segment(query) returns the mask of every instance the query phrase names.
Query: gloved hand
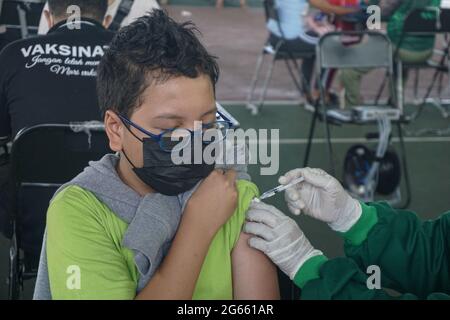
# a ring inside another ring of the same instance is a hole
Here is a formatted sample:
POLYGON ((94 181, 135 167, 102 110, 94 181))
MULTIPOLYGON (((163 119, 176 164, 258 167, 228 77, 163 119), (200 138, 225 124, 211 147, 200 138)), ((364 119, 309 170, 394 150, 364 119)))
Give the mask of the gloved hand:
POLYGON ((320 250, 315 250, 294 220, 288 217, 274 207, 259 201, 253 201, 247 213, 247 221, 244 227, 244 232, 256 236, 249 239, 249 246, 259 250, 266 254, 281 270, 289 276, 292 281, 297 272, 306 261, 312 257, 322 254, 320 250))
POLYGON ((305 214, 314 218, 328 223, 333 230, 341 232, 346 232, 357 222, 361 215, 362 211, 361 204, 350 196, 336 179, 320 169, 302 168, 304 169, 295 169, 287 173, 279 179, 279 184, 287 184, 292 180, 302 176, 306 180, 286 190, 285 195, 285 199, 290 210, 293 214, 298 215, 302 210, 305 214))

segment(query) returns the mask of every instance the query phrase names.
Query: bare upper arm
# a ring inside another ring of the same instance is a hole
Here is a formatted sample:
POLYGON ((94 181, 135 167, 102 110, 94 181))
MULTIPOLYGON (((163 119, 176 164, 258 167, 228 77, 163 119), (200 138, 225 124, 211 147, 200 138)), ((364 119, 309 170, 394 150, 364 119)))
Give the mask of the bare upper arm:
POLYGON ((276 268, 270 260, 261 252, 248 246, 248 240, 250 236, 241 232, 238 242, 232 252, 233 291, 234 299, 252 299, 256 300, 273 299, 280 299, 277 272, 276 268))

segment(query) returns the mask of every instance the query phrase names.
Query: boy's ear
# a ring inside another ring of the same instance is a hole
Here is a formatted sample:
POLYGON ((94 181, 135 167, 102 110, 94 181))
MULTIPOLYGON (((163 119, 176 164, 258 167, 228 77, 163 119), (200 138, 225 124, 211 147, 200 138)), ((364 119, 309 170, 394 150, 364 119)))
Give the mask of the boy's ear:
POLYGON ((122 144, 124 124, 115 112, 109 110, 106 111, 104 119, 105 131, 109 139, 109 146, 114 152, 118 152, 122 150, 122 144))

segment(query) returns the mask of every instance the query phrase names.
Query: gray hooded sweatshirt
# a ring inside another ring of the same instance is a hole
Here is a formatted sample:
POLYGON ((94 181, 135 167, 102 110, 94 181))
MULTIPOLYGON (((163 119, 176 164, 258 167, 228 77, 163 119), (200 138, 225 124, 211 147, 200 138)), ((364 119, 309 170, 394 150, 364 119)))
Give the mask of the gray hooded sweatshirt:
MULTIPOLYGON (((59 188, 55 195, 68 186, 78 186, 93 193, 97 198, 111 209, 115 214, 129 225, 123 239, 123 245, 133 251, 135 262, 140 276, 137 291, 140 292, 147 284, 167 253, 174 237, 184 208, 188 200, 197 187, 177 196, 167 196, 157 193, 152 193, 142 197, 121 181, 115 169, 120 156, 113 154, 108 154, 98 161, 90 162, 88 167, 80 174, 71 181, 59 188)), ((46 235, 45 233, 40 260, 33 300, 48 300, 52 299, 49 280, 46 249, 46 235)), ((250 179, 246 171, 246 166, 236 167, 238 179, 250 179)))

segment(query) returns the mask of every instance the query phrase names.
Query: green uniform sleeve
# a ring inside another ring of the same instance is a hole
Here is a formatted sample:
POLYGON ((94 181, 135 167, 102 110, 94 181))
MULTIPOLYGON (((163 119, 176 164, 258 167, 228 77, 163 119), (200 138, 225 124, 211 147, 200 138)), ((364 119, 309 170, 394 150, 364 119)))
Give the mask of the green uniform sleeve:
POLYGON ((359 245, 353 245, 351 236, 345 235, 346 241, 345 249, 347 257, 355 261, 357 265, 365 270, 370 265, 380 266, 383 285, 398 291, 412 293, 421 298, 425 298, 432 292, 450 293, 450 213, 444 214, 437 220, 421 221, 414 212, 403 210, 395 210, 385 203, 373 203, 367 208, 376 210, 378 221, 369 232, 366 240, 359 245))
POLYGON ((327 261, 325 257, 315 257, 306 262, 298 272, 294 280, 302 290, 302 299, 450 299, 450 271, 449 267, 450 213, 442 215, 438 220, 422 222, 413 212, 395 210, 385 203, 374 203, 368 205, 362 204, 363 212, 359 221, 347 232, 343 234, 347 258, 340 258, 327 261), (403 294, 395 297, 388 294, 382 289, 369 289, 367 283, 370 274, 366 274, 367 266, 375 265, 380 268, 381 276, 381 287, 393 289, 403 294))
POLYGON ((113 239, 104 226, 108 223, 107 219, 96 206, 94 196, 78 187, 69 187, 57 195, 49 207, 47 219, 47 241, 46 245, 51 293, 53 299, 133 299, 136 294, 136 281, 133 277, 121 252, 121 244, 113 239))

